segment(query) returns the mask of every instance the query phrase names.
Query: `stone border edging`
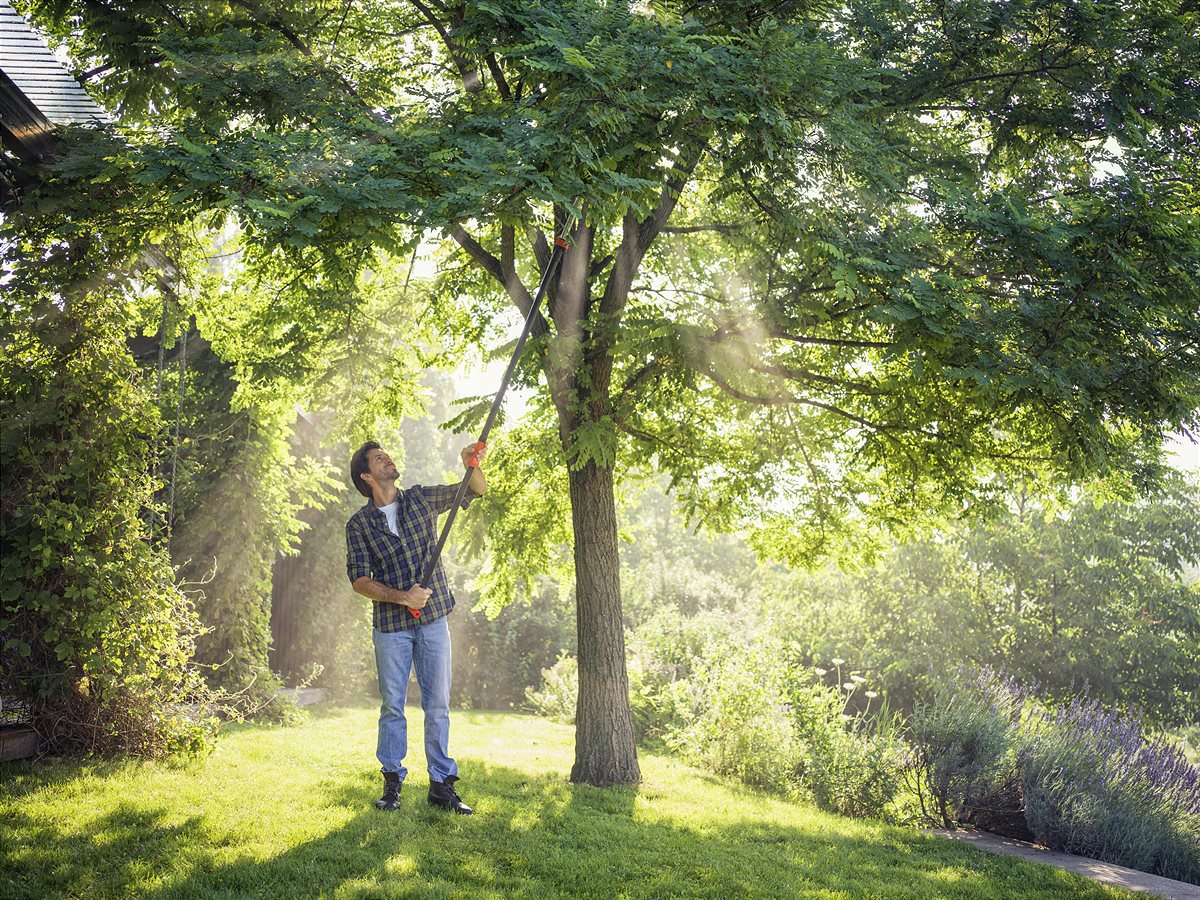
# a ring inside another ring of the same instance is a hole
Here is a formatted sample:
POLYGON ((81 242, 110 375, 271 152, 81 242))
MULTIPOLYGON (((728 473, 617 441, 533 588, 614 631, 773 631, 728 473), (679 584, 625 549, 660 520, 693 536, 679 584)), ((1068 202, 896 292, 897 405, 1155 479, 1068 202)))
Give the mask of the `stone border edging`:
POLYGON ((1151 893, 1172 900, 1200 900, 1200 887, 1183 882, 1088 858, 1051 850, 1036 845, 975 830, 958 828, 954 829, 928 829, 926 833, 964 842, 987 852, 1016 856, 1026 860, 1053 865, 1100 882, 1124 888, 1131 891, 1151 893))

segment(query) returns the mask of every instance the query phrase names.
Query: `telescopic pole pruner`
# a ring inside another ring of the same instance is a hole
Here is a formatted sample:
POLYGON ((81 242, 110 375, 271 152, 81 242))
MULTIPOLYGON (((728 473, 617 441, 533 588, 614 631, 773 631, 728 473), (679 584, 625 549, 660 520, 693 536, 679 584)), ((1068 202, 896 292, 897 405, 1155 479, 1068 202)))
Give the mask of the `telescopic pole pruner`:
MULTIPOLYGON (((542 300, 560 265, 563 256, 568 248, 568 243, 564 238, 558 237, 525 320, 523 328, 472 454, 467 460, 465 473, 456 490, 454 500, 431 557, 427 564, 419 584, 424 587, 429 586, 457 513, 465 497, 472 474, 479 465, 479 454, 485 448, 487 439, 501 405, 505 393, 515 371, 519 358, 540 308, 542 300)), ((419 619, 420 611, 409 608, 413 616, 419 619)))

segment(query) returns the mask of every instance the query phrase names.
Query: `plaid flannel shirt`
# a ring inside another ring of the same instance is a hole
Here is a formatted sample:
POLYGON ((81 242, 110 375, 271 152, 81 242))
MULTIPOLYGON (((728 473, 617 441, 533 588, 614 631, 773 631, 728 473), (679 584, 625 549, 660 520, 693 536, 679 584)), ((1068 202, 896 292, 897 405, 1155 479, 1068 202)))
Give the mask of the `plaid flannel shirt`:
MULTIPOLYGON (((458 485, 418 486, 398 492, 397 536, 390 531, 385 515, 374 503, 372 498, 348 520, 346 528, 348 577, 351 582, 365 576, 393 588, 405 591, 420 579, 436 544, 437 516, 451 508, 458 485)), ((413 617, 408 608, 401 605, 374 601, 373 622, 375 628, 385 633, 409 629, 437 620, 449 614, 456 604, 440 560, 428 585, 432 593, 419 618, 413 617)), ((477 495, 469 487, 462 505, 464 509, 477 495)))

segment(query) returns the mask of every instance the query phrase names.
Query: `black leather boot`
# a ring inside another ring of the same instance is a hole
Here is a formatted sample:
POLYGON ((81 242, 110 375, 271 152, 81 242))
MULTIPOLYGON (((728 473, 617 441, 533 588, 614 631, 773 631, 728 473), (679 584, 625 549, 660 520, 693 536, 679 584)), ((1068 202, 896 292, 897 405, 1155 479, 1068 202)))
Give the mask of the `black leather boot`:
POLYGON ((384 776, 385 780, 383 796, 375 802, 376 809, 394 811, 399 808, 399 800, 402 784, 397 773, 385 772, 384 776))
POLYGON ((462 815, 473 815, 473 809, 462 802, 454 787, 454 783, 459 779, 455 776, 451 776, 444 782, 431 781, 428 796, 428 803, 462 815))

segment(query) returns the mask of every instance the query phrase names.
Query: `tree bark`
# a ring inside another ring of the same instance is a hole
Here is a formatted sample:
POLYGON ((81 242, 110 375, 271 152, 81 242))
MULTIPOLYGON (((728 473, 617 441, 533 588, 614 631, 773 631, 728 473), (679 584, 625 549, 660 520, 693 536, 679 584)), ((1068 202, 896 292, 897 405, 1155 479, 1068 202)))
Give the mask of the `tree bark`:
POLYGON ((575 548, 579 686, 577 712, 576 758, 571 774, 571 782, 603 786, 636 784, 641 782, 629 700, 620 586, 613 471, 590 462, 581 469, 569 473, 575 548))

